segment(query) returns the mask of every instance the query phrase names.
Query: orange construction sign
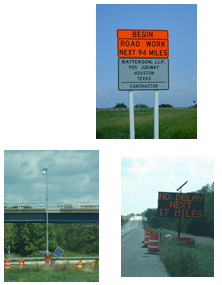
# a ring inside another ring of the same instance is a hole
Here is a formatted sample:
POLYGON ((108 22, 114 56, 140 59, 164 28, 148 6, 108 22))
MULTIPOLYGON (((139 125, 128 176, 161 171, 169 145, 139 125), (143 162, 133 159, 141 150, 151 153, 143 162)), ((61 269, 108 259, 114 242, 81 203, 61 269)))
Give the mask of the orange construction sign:
POLYGON ((161 57, 168 58, 169 56, 168 30, 137 30, 121 29, 117 29, 117 51, 118 57, 155 57, 159 58, 161 57))
POLYGON ((137 30, 121 29, 117 29, 117 39, 121 38, 142 39, 168 39, 168 30, 137 30))
POLYGON ((117 39, 118 58, 119 57, 156 57, 160 58, 161 57, 168 58, 169 56, 168 39, 134 39, 130 38, 130 39, 123 38, 121 39, 117 39))

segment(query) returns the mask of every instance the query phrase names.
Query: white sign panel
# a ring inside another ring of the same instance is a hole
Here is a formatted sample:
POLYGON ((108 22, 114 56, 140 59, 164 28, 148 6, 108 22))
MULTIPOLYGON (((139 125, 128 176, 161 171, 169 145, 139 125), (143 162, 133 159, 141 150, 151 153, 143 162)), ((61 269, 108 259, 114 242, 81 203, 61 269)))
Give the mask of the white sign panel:
POLYGON ((169 59, 167 58, 119 58, 118 61, 118 89, 123 91, 126 90, 165 90, 169 89, 169 59))

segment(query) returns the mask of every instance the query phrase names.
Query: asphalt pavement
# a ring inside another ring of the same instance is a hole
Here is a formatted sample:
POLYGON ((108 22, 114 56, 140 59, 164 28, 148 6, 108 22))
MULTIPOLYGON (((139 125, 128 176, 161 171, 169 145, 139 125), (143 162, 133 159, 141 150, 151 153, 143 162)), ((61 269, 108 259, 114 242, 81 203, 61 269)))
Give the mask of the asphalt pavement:
POLYGON ((121 277, 169 277, 165 267, 161 260, 159 256, 155 254, 149 254, 146 248, 143 247, 144 234, 144 230, 142 227, 142 216, 136 216, 130 219, 121 229, 121 277))

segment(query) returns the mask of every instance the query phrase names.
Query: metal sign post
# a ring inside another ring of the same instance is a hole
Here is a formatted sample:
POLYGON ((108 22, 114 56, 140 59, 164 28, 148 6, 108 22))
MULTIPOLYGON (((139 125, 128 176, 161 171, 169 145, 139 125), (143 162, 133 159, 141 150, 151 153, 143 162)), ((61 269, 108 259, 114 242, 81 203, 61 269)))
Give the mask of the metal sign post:
POLYGON ((133 91, 129 91, 128 94, 129 92, 129 116, 130 132, 130 139, 135 139, 135 135, 134 122, 134 110, 133 95, 133 91))
MULTIPOLYGON (((159 139, 159 90, 165 90, 169 89, 169 59, 167 58, 158 59, 152 58, 132 58, 128 59, 124 58, 118 58, 118 69, 119 73, 118 84, 118 89, 123 91, 127 90, 129 91, 129 105, 131 102, 131 109, 130 117, 134 119, 133 104, 133 95, 130 95, 134 91, 141 90, 145 91, 150 90, 154 90, 154 139, 159 139)), ((134 120, 130 125, 133 130, 129 132, 134 133, 134 120)), ((132 137, 135 138, 135 135, 132 137)))
MULTIPOLYGON (((178 230, 178 239, 180 239, 180 235, 181 221, 181 216, 179 217, 178 230)), ((176 191, 179 191, 179 189, 181 194, 182 192, 182 187, 188 182, 187 180, 184 184, 179 187, 176 191)))
POLYGON ((156 90, 154 92, 154 139, 159 139, 159 92, 160 91, 156 90))

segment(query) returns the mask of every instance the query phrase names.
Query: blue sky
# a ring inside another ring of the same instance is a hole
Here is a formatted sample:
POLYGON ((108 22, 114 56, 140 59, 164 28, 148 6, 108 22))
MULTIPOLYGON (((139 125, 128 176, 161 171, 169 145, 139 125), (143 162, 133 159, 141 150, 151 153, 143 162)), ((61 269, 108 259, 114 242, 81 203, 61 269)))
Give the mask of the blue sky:
POLYGON ((149 208, 157 208, 158 191, 167 192, 176 192, 176 189, 188 180, 188 183, 183 187, 182 191, 183 193, 197 191, 207 184, 212 184, 214 181, 214 159, 211 157, 135 157, 121 157, 121 214, 126 215, 132 213, 140 213, 149 208))
MULTIPOLYGON (((128 107, 128 91, 118 91, 117 40, 116 29, 140 29, 169 30, 169 90, 163 90, 159 91, 159 104, 168 103, 176 107, 185 107, 193 105, 193 101, 197 101, 197 4, 137 4, 96 4, 96 104, 97 108, 102 108, 113 107, 118 103, 124 102, 128 107)), ((141 103, 145 104, 149 107, 153 107, 154 95, 154 91, 134 91, 134 104, 141 103)))
POLYGON ((39 205, 39 202, 45 202, 46 188, 46 176, 41 175, 43 168, 48 168, 48 188, 49 206, 54 206, 59 202, 71 203, 78 204, 82 202, 86 202, 99 205, 99 150, 80 150, 76 151, 72 150, 68 150, 64 151, 60 150, 11 150, 9 151, 4 151, 4 201, 10 203, 27 202, 28 205, 39 205))

